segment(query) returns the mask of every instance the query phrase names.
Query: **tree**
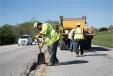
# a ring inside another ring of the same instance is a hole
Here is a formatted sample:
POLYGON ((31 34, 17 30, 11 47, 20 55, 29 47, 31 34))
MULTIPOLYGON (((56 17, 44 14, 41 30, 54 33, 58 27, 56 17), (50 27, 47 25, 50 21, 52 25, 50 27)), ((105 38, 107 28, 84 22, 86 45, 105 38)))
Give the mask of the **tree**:
POLYGON ((20 35, 27 34, 32 35, 33 24, 30 22, 25 22, 20 24, 19 23, 18 27, 20 34, 20 35))
POLYGON ((46 21, 46 22, 51 24, 56 31, 60 30, 59 29, 59 22, 57 21, 53 21, 50 20, 46 21))
POLYGON ((110 31, 113 30, 113 25, 110 25, 109 28, 110 31))
POLYGON ((15 43, 16 38, 15 34, 13 30, 13 26, 6 24, 4 26, 0 27, 0 45, 11 44, 15 43))
POLYGON ((17 30, 18 36, 19 37, 22 35, 27 34, 32 36, 33 39, 35 35, 35 33, 38 31, 34 29, 33 24, 35 23, 31 22, 23 22, 25 23, 18 24, 17 28, 18 32, 17 30))
POLYGON ((99 32, 106 31, 110 30, 106 27, 103 27, 99 29, 99 32))

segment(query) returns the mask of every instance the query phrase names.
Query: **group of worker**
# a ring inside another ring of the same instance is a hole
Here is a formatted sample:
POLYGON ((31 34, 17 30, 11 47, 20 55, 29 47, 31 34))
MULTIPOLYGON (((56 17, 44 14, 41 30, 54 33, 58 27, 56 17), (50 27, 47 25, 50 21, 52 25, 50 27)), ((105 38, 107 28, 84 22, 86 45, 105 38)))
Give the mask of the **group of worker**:
MULTIPOLYGON (((41 34, 44 39, 43 41, 39 46, 41 49, 44 45, 45 44, 46 44, 49 52, 50 54, 50 63, 47 64, 51 66, 58 64, 59 62, 56 55, 57 53, 57 47, 59 43, 60 36, 53 28, 51 24, 47 23, 41 23, 37 22, 39 23, 36 22, 34 25, 34 28, 40 30, 40 32, 36 35, 36 39, 37 37, 38 39, 41 34)), ((82 42, 84 38, 83 33, 83 29, 80 28, 80 24, 77 24, 75 28, 71 30, 71 31, 69 35, 70 40, 71 39, 70 43, 71 41, 70 50, 76 52, 76 56, 79 57, 81 55, 83 55, 84 51, 83 53, 84 48, 83 50, 83 44, 82 43, 84 42, 82 42), (79 49, 80 46, 80 51, 79 49)))

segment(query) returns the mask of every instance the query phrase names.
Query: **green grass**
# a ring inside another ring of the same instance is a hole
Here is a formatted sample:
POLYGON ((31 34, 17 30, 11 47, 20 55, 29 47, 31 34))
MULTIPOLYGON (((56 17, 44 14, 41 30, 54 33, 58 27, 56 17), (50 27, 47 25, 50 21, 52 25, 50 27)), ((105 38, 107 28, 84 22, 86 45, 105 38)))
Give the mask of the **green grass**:
POLYGON ((92 40, 92 44, 99 45, 107 47, 113 48, 113 31, 111 32, 102 32, 96 33, 94 39, 92 40))

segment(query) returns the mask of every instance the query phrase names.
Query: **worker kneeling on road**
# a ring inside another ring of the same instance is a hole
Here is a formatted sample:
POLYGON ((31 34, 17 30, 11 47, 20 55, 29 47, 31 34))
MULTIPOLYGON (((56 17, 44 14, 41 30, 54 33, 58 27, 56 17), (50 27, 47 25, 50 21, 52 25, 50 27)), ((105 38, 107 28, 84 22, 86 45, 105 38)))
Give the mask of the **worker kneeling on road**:
POLYGON ((39 46, 41 49, 45 43, 46 44, 48 48, 48 50, 50 54, 50 63, 47 65, 51 65, 51 66, 56 64, 59 63, 59 62, 56 56, 57 52, 57 48, 59 41, 60 36, 59 35, 53 28, 52 25, 51 25, 48 23, 42 23, 44 24, 40 23, 35 23, 34 26, 34 28, 39 29, 37 30, 41 30, 40 31, 36 36, 37 39, 41 34, 43 38, 43 41, 39 46))
POLYGON ((79 25, 81 24, 77 23, 77 27, 75 29, 75 33, 73 34, 75 34, 74 38, 76 45, 75 43, 75 48, 76 56, 79 57, 79 52, 81 56, 82 55, 83 55, 84 52, 82 51, 84 50, 83 45, 84 47, 83 43, 84 37, 83 33, 83 29, 79 27, 81 26, 79 25), (79 49, 80 46, 80 51, 79 49))

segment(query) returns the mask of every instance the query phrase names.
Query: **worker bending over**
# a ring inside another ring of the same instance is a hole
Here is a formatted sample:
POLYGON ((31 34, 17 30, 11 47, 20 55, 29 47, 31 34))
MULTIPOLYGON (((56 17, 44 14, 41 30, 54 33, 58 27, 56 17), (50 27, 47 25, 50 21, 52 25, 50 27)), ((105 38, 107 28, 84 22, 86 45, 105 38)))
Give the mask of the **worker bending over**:
POLYGON ((59 41, 60 36, 59 35, 53 28, 51 24, 47 23, 35 23, 34 26, 34 28, 39 29, 37 30, 41 30, 40 31, 36 36, 37 39, 41 34, 44 40, 39 46, 41 49, 45 43, 48 47, 48 49, 50 53, 50 62, 51 63, 47 64, 51 66, 57 64, 59 62, 56 56, 57 52, 57 48, 59 41))

